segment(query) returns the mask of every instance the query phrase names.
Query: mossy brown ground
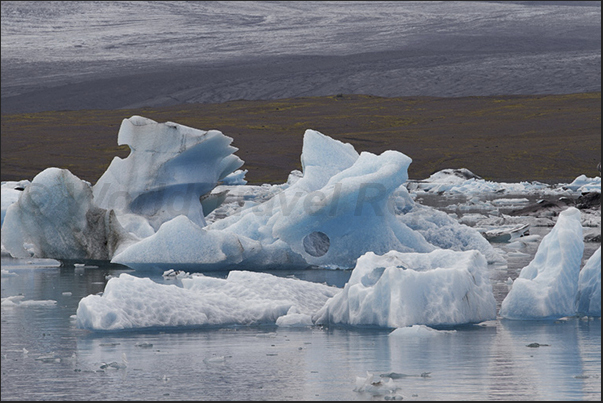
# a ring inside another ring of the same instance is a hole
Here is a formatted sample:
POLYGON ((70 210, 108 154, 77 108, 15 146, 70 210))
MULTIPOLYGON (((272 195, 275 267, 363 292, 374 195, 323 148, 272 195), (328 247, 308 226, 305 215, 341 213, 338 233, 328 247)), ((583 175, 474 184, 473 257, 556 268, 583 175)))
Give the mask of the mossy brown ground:
POLYGON ((595 176, 600 158, 601 134, 601 92, 558 95, 445 98, 421 97, 386 98, 362 95, 342 95, 262 101, 234 101, 218 104, 185 104, 169 107, 120 110, 95 110, 61 111, 2 115, 1 132, 1 180, 32 179, 36 174, 48 167, 66 168, 82 179, 95 183, 115 156, 125 157, 129 153, 127 146, 117 146, 117 135, 122 119, 138 114, 160 122, 170 121, 204 130, 217 129, 234 139, 232 145, 240 149, 235 153, 244 160, 248 183, 283 183, 291 170, 300 168, 303 135, 306 129, 314 129, 336 139, 350 143, 359 151, 379 153, 389 149, 401 151, 413 159, 408 171, 410 179, 423 179, 443 168, 466 168, 486 179, 502 182, 536 181, 558 183, 571 181, 579 175, 595 176))

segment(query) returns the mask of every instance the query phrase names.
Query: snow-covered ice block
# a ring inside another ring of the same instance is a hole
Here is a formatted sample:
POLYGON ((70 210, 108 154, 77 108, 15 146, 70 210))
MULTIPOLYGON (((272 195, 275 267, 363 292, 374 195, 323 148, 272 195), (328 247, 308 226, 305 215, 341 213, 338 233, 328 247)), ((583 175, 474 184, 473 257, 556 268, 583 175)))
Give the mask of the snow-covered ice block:
POLYGON ((576 310, 578 314, 590 316, 601 316, 601 247, 599 247, 595 253, 589 258, 580 272, 578 283, 578 291, 576 301, 576 310))
POLYGON ((393 250, 381 256, 369 252, 359 258, 351 276, 343 291, 332 298, 312 317, 316 324, 343 324, 359 326, 369 325, 394 328, 416 325, 437 326, 449 326, 481 322, 496 318, 496 305, 488 275, 486 258, 479 251, 468 251, 460 252, 439 249, 428 253, 401 253, 393 250))
POLYGON ((82 181, 66 169, 48 168, 36 176, 28 187, 24 189, 20 198, 8 207, 2 229, 2 243, 8 252, 15 257, 23 258, 30 257, 29 251, 25 248, 25 244, 33 244, 34 257, 60 259, 94 259, 107 260, 121 247, 137 240, 123 229, 112 212, 99 207, 94 203, 92 191, 89 183, 82 181))
MULTIPOLYGON (((210 192, 218 183, 243 165, 243 161, 233 153, 238 149, 230 145, 233 139, 216 130, 203 131, 171 122, 161 123, 139 116, 133 116, 128 119, 124 119, 118 134, 118 145, 129 145, 131 152, 125 159, 115 157, 106 171, 93 187, 94 196, 97 204, 103 208, 145 216, 155 230, 164 222, 178 215, 184 215, 200 226, 206 225, 204 217, 209 211, 204 212, 200 202, 200 197, 210 192)), ((242 180, 241 174, 233 174, 232 181, 238 182, 242 180)))
POLYGON ((190 327, 232 325, 275 324, 278 319, 294 312, 307 317, 317 310, 331 297, 342 289, 325 285, 296 279, 279 277, 264 273, 237 271, 231 271, 226 279, 222 279, 198 275, 181 279, 182 287, 171 284, 167 285, 154 282, 148 278, 139 278, 123 273, 118 277, 109 279, 102 295, 90 295, 80 300, 76 314, 76 323, 79 328, 102 331, 128 330, 163 327, 190 327))
POLYGON ((280 316, 276 321, 276 325, 280 327, 307 327, 313 325, 312 319, 310 314, 306 314, 300 313, 298 307, 294 306, 289 309, 286 315, 280 316))
POLYGON ((510 291, 502 302, 500 316, 507 319, 526 320, 554 319, 575 314, 575 301, 578 288, 578 281, 584 246, 580 216, 580 211, 573 206, 560 213, 554 228, 542 240, 532 261, 522 269, 519 276, 514 282, 510 291))

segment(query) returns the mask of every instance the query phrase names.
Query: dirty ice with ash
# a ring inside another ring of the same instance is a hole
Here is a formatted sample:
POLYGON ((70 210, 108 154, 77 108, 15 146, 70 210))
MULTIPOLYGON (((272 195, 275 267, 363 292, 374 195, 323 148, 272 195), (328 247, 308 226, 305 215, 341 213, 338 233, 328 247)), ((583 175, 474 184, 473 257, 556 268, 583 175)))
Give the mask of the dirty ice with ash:
MULTIPOLYGON (((452 193, 461 189, 466 194, 501 194, 500 187, 515 194, 574 195, 578 192, 600 193, 600 178, 577 177, 574 182, 553 187, 539 183, 493 184, 465 170, 446 170, 411 185, 406 172, 412 160, 401 152, 389 150, 378 155, 362 151, 311 129, 305 132, 301 157, 302 171, 292 171, 286 184, 254 186, 246 185, 244 166, 229 138, 217 130, 204 131, 171 122, 161 123, 139 116, 124 119, 118 134, 118 144, 130 146, 131 154, 123 159, 116 157, 94 186, 63 169, 47 168, 30 181, 2 183, 2 252, 16 258, 50 258, 78 264, 100 260, 122 264, 143 272, 147 268, 161 268, 175 283, 166 285, 124 273, 109 280, 102 295, 90 295, 81 299, 77 312, 78 327, 102 331, 148 328, 270 323, 280 326, 308 326, 323 324, 401 328, 416 326, 446 327, 497 319, 497 308, 488 271, 488 262, 505 263, 505 256, 488 241, 492 233, 465 224, 453 216, 416 202, 417 194, 452 193), (313 266, 353 270, 347 285, 341 288, 257 272, 258 268, 300 268, 313 266), (223 280, 188 271, 230 268, 229 276, 223 280)), ((513 283, 498 315, 515 320, 551 319, 574 315, 600 316, 600 248, 580 270, 584 248, 584 228, 597 221, 600 235, 600 210, 585 214, 572 205, 562 211, 539 246, 535 258, 513 283)), ((506 242, 531 242, 524 225, 499 225, 496 237, 507 236, 506 242)), ((507 200, 522 204, 521 199, 494 199, 491 205, 507 200)), ((489 217, 472 217, 475 222, 486 222, 489 217)))

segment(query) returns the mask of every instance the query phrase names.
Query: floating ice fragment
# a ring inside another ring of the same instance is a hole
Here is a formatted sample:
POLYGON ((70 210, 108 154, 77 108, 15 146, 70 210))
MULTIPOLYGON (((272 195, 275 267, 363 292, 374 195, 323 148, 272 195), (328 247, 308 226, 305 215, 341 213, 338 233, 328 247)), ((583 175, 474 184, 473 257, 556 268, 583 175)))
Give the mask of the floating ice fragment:
POLYGON ((512 242, 519 238, 529 234, 530 223, 527 223, 522 225, 503 228, 494 229, 486 231, 483 234, 488 241, 497 243, 512 242))
POLYGON ((456 332, 456 330, 437 330, 427 326, 423 325, 414 325, 407 327, 401 327, 394 330, 388 336, 400 337, 417 338, 421 338, 430 337, 447 334, 452 334, 456 332))
POLYGON ((578 281, 584 245, 580 220, 580 211, 574 207, 570 207, 561 213, 554 228, 543 238, 533 259, 529 264, 521 270, 519 277, 515 280, 511 289, 501 304, 500 316, 507 319, 528 320, 557 319, 566 316, 574 315, 576 310, 575 303, 578 287, 578 281))
POLYGON ((381 256, 368 252, 359 259, 348 282, 340 293, 328 300, 325 304, 312 318, 316 324, 374 325, 383 327, 400 328, 413 325, 446 326, 475 323, 496 318, 496 305, 488 275, 486 259, 479 251, 456 252, 449 250, 436 250, 429 253, 403 253, 391 251, 381 256))
POLYGON ((122 358, 121 363, 119 363, 115 361, 109 363, 105 363, 103 362, 100 366, 101 369, 123 369, 127 368, 128 362, 126 357, 126 353, 122 353, 122 358))
POLYGON ((366 393, 376 396, 389 395, 395 392, 400 389, 394 382, 391 378, 385 381, 378 379, 376 380, 373 374, 367 371, 367 378, 360 377, 356 377, 356 386, 354 389, 355 392, 366 393))
POLYGON ((203 362, 205 362, 207 364, 224 364, 226 361, 226 357, 224 356, 212 356, 214 357, 209 357, 204 359, 203 362))

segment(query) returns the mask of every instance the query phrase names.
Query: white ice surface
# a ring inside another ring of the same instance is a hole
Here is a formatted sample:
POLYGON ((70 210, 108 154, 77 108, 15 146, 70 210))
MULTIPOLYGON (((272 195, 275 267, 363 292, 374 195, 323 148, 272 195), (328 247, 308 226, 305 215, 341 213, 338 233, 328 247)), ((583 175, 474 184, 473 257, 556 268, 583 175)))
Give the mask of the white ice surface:
POLYGON ((561 213, 553 229, 543 238, 533 259, 528 265, 522 269, 519 276, 514 282, 510 291, 502 302, 500 316, 507 319, 526 320, 555 319, 575 314, 575 302, 578 289, 578 281, 584 246, 582 228, 580 221, 580 211, 574 207, 570 207, 561 213))
MULTIPOLYGON (((496 182, 485 180, 464 167, 460 169, 444 169, 433 174, 424 180, 411 182, 408 187, 412 192, 423 193, 472 196, 489 194, 496 195, 504 194, 513 195, 528 195, 535 194, 550 195, 579 194, 589 192, 601 192, 601 177, 590 178, 585 175, 581 175, 568 184, 559 184, 555 187, 535 181, 514 183, 496 182)), ((507 199, 500 200, 508 203, 507 199)))
POLYGON ((478 251, 457 252, 450 250, 435 250, 429 253, 403 253, 392 251, 380 256, 370 252, 360 257, 348 282, 342 291, 327 302, 313 317, 314 321, 319 324, 342 324, 358 326, 375 326, 395 328, 417 325, 436 326, 449 326, 481 322, 496 318, 496 305, 488 275, 486 258, 478 251))
POLYGON ((76 314, 78 327, 92 330, 107 331, 148 328, 158 328, 269 324, 277 324, 285 326, 304 325, 308 317, 325 303, 327 299, 340 292, 338 288, 296 279, 279 277, 264 273, 240 271, 231 271, 226 279, 222 279, 198 275, 181 279, 182 287, 172 284, 158 284, 147 278, 139 278, 123 273, 119 276, 109 280, 102 295, 89 295, 80 301, 76 314))
POLYGON ((563 186, 563 187, 579 193, 596 192, 601 194, 601 178, 599 177, 590 178, 585 175, 579 175, 574 181, 569 184, 563 186))
POLYGON ((12 204, 16 202, 19 198, 22 193, 22 190, 30 184, 30 180, 22 180, 20 181, 10 181, 2 182, 1 187, 1 218, 0 225, 3 224, 7 208, 12 204))
POLYGON ((410 326, 398 328, 389 333, 389 337, 395 337, 411 339, 415 339, 430 338, 436 336, 447 335, 452 334, 456 332, 456 330, 439 330, 423 325, 413 325, 410 326))
POLYGON ((576 309, 577 313, 581 315, 594 316, 601 316, 601 247, 599 247, 595 253, 589 258, 580 272, 578 283, 578 291, 576 299, 577 304, 576 309))
POLYGON ((94 202, 90 184, 81 180, 67 170, 56 168, 48 168, 36 176, 31 183, 26 187, 17 201, 8 207, 2 229, 2 244, 12 256, 22 258, 32 257, 30 251, 25 245, 32 244, 34 257, 61 259, 89 259, 108 260, 120 246, 137 240, 122 229, 113 212, 98 207, 94 202))

